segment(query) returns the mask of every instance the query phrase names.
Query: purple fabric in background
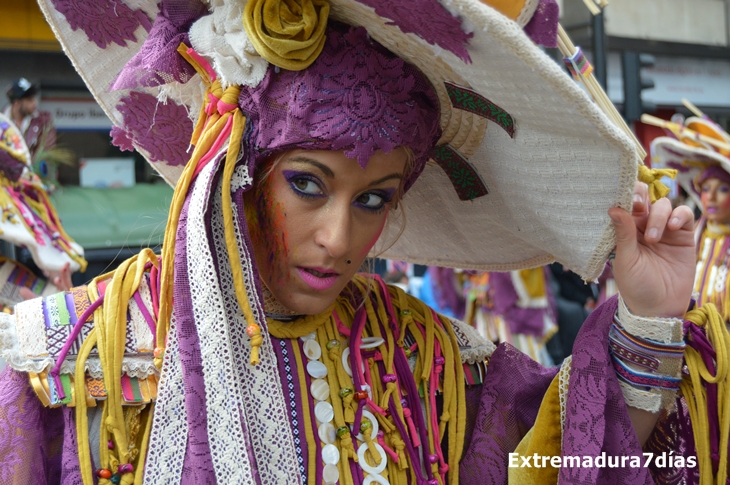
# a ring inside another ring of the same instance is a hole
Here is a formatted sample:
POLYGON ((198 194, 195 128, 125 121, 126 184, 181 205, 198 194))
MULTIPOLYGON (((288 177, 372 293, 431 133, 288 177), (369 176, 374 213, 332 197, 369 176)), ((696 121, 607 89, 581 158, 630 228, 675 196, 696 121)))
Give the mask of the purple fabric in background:
POLYGON ((544 316, 547 311, 555 315, 554 303, 549 282, 549 269, 545 266, 545 288, 549 306, 545 308, 524 308, 517 306, 518 296, 513 284, 510 273, 493 272, 489 274, 490 281, 489 286, 494 306, 494 313, 502 316, 513 334, 524 334, 539 337, 544 336, 545 326, 544 316))
POLYGON ((559 12, 559 7, 556 0, 539 0, 539 4, 532 18, 524 28, 524 32, 537 44, 552 48, 557 47, 559 12))
POLYGON ((206 7, 200 0, 163 0, 160 5, 160 10, 149 34, 140 50, 126 64, 112 85, 110 90, 129 89, 162 85, 175 81, 185 84, 195 73, 193 67, 181 56, 177 52, 177 48, 182 41, 189 46, 188 32, 193 22, 209 12, 206 7))
POLYGON ((440 308, 447 308, 451 310, 455 318, 461 320, 464 318, 466 303, 465 299, 456 287, 455 272, 452 268, 447 268, 432 266, 427 269, 431 279, 434 297, 440 308))

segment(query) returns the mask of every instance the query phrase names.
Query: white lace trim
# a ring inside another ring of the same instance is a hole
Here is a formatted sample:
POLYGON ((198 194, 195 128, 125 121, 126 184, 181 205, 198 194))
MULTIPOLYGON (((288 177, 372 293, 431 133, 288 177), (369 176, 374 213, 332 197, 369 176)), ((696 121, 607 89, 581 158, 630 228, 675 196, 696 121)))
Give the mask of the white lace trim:
POLYGON ((625 401, 627 405, 635 408, 645 410, 654 413, 658 412, 662 406, 662 395, 659 391, 653 390, 648 391, 637 388, 623 381, 619 380, 619 384, 621 388, 625 401))
POLYGON ((465 323, 449 317, 460 345, 460 351, 462 363, 474 364, 478 362, 482 362, 491 356, 496 349, 496 345, 492 342, 479 335, 476 329, 465 323))
POLYGON ((41 357, 47 355, 47 343, 45 321, 43 307, 44 298, 36 298, 16 304, 15 308, 15 315, 16 333, 17 339, 20 349, 24 356, 35 357, 41 357))
POLYGON ((653 318, 641 317, 631 314, 624 301, 619 295, 618 318, 623 328, 634 336, 659 342, 666 344, 673 343, 677 343, 683 341, 683 323, 681 319, 677 318, 665 318, 657 317, 653 318))
MULTIPOLYGON (((131 325, 136 343, 137 350, 141 352, 150 352, 154 350, 154 339, 148 323, 144 317, 135 299, 133 298, 129 300, 129 306, 128 306, 131 325)), ((149 314, 153 314, 151 295, 148 283, 146 277, 143 277, 140 283, 138 291, 145 306, 149 314)))
MULTIPOLYGON (((221 293, 206 232, 205 216, 209 196, 208 185, 217 164, 210 164, 200 173, 198 183, 193 187, 188 215, 187 235, 188 271, 193 313, 199 341, 206 394, 207 429, 212 461, 217 481, 231 483, 255 483, 249 461, 241 458, 247 456, 246 439, 243 431, 242 412, 239 383, 235 375, 229 335, 229 326, 224 309, 221 293)), ((213 218, 221 217, 218 213, 214 213, 213 218)))
POLYGON ((247 188, 253 184, 253 179, 249 173, 248 167, 243 164, 239 164, 235 169, 231 179, 231 191, 236 192, 237 190, 247 188))
POLYGON ((184 383, 176 330, 176 320, 173 312, 168 337, 158 389, 158 396, 155 405, 154 414, 145 466, 144 484, 166 485, 180 483, 183 466, 186 444, 188 440, 188 429, 186 419, 184 383))
POLYGON ((572 355, 565 358, 560 368, 558 375, 559 383, 558 381, 559 391, 560 414, 561 424, 561 437, 565 426, 565 421, 570 377, 570 373, 572 366, 572 355))
POLYGON ((246 292, 255 319, 262 328, 264 341, 259 350, 261 362, 256 366, 249 366, 250 343, 245 331, 246 322, 236 300, 229 260, 225 247, 221 200, 218 195, 215 199, 211 228, 218 258, 219 273, 224 291, 222 295, 229 325, 231 351, 237 366, 243 409, 245 414, 251 447, 256 458, 258 472, 263 483, 293 484, 300 483, 299 466, 293 440, 294 435, 290 420, 288 402, 278 376, 276 357, 266 326, 264 308, 257 298, 256 281, 257 276, 254 272, 252 257, 243 243, 239 221, 243 220, 241 207, 235 206, 233 220, 246 292), (270 411, 265 414, 259 413, 262 407, 270 411))

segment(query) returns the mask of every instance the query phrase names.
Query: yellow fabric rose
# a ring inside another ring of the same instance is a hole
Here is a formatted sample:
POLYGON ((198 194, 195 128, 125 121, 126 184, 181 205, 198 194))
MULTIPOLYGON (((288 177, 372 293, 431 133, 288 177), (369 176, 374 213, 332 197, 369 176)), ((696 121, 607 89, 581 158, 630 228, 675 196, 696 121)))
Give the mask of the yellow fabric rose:
POLYGON ((325 32, 329 10, 329 5, 326 0, 248 0, 243 16, 243 23, 249 37, 257 52, 270 63, 287 70, 302 70, 310 66, 321 52, 325 41, 325 32))

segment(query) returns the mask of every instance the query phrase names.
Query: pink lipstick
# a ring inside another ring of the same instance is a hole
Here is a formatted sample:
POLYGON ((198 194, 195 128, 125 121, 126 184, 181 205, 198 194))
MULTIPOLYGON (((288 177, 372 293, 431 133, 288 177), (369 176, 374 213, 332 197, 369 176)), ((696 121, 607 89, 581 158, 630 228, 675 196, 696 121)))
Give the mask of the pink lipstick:
POLYGON ((323 291, 333 286, 340 274, 324 268, 308 267, 297 267, 297 271, 298 271, 302 280, 315 290, 323 291))

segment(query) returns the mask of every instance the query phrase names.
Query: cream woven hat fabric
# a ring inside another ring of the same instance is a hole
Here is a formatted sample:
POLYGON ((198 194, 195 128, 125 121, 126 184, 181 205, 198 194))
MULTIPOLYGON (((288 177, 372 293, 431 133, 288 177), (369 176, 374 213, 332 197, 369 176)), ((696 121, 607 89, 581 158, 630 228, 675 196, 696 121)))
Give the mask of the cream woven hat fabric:
MULTIPOLYGON (((709 144, 687 138, 680 140, 674 137, 665 136, 654 139, 651 145, 652 160, 655 165, 676 169, 678 173, 676 180, 695 201, 699 207, 703 206, 694 183, 697 177, 709 166, 717 165, 730 174, 730 158, 709 144)), ((684 127, 714 138, 730 145, 730 136, 715 124, 699 117, 689 117, 684 122, 684 127)))
MULTIPOLYGON (((419 0, 416 4, 402 0, 331 0, 330 19, 366 28, 370 36, 426 74, 440 98, 443 135, 436 155, 403 200, 407 223, 397 243, 390 245, 402 226, 395 216, 374 252, 389 247, 382 256, 424 264, 490 270, 508 270, 540 265, 557 260, 589 280, 597 277, 616 242, 607 210, 615 205, 629 209, 639 160, 631 140, 613 125, 572 79, 522 31, 547 0, 499 1, 497 6, 512 5, 512 19, 478 0, 419 0), (477 190, 459 192, 460 176, 470 178, 477 190)), ((198 76, 188 79, 165 79, 162 86, 111 90, 123 67, 141 50, 159 12, 157 0, 102 0, 94 3, 94 11, 82 0, 40 0, 40 5, 65 50, 105 112, 127 136, 121 143, 139 150, 169 183, 174 184, 182 172, 193 124, 188 117, 197 115, 204 87, 198 76)), ((235 83, 254 82, 262 67, 236 16, 246 1, 210 1, 207 31, 218 40, 199 35, 202 24, 194 23, 189 35, 194 47, 207 56, 222 80, 235 83)))

